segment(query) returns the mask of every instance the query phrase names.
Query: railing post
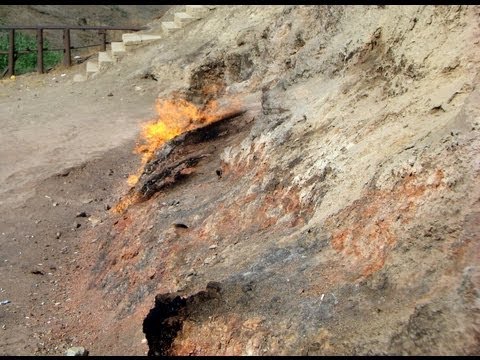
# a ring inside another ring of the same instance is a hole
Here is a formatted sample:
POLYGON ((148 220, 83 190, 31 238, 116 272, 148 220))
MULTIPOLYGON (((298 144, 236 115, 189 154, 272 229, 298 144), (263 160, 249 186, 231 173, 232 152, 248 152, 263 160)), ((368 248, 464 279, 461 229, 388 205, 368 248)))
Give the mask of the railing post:
POLYGON ((43 72, 43 28, 38 28, 37 31, 37 69, 38 73, 42 74, 43 72))
POLYGON ((64 57, 63 62, 65 66, 71 66, 71 53, 70 34, 70 29, 65 27, 63 36, 64 44, 64 57))
POLYGON ((102 40, 101 51, 105 52, 106 50, 106 39, 107 31, 105 30, 100 30, 100 32, 102 40))
POLYGON ((9 34, 9 43, 8 64, 8 71, 7 76, 11 76, 14 75, 15 61, 15 31, 14 29, 10 29, 9 34))

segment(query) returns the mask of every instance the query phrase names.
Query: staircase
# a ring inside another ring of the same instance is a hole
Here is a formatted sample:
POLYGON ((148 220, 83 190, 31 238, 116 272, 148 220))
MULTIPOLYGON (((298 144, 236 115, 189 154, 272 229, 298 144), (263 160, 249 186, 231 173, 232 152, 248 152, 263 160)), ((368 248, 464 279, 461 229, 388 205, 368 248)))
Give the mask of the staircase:
POLYGON ((173 21, 163 21, 161 25, 161 30, 160 34, 128 33, 122 34, 122 42, 112 42, 107 51, 99 52, 95 58, 87 61, 86 66, 86 71, 85 75, 81 74, 76 74, 73 79, 76 82, 84 81, 90 78, 94 78, 98 73, 116 63, 130 51, 139 45, 156 42, 172 33, 181 29, 186 25, 194 21, 204 18, 216 6, 200 5, 186 5, 184 11, 175 12, 173 21))

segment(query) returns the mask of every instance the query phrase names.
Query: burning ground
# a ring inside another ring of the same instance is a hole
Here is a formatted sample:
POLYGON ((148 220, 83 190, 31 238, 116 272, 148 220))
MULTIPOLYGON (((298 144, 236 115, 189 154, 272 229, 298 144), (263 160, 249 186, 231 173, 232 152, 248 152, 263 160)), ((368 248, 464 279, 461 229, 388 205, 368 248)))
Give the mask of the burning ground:
MULTIPOLYGON (((159 45, 138 50, 149 63, 138 76, 152 75, 158 81, 157 117, 145 124, 131 156, 138 156, 137 166, 129 160, 129 177, 110 184, 109 193, 116 201, 108 212, 92 212, 91 217, 101 219, 78 235, 78 253, 65 290, 71 301, 60 312, 63 320, 53 328, 50 343, 81 344, 95 354, 206 355, 359 355, 374 354, 442 355, 479 354, 479 250, 480 198, 478 54, 479 7, 322 7, 285 6, 269 7, 219 7, 184 33, 176 33, 159 45)), ((137 58, 127 58, 123 66, 133 66, 137 58)))

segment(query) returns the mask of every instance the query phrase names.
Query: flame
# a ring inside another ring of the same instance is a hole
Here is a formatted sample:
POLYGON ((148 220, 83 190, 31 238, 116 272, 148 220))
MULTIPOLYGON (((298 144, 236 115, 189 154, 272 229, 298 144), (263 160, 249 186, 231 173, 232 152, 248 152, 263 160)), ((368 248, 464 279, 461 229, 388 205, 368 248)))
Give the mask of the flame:
POLYGON ((118 202, 112 209, 113 212, 116 213, 120 214, 124 212, 130 205, 135 203, 139 200, 139 196, 138 193, 130 193, 118 202))
POLYGON ((169 140, 185 132, 207 124, 212 122, 220 117, 216 113, 218 106, 217 101, 213 101, 206 105, 204 110, 200 109, 193 104, 183 99, 166 100, 158 99, 156 105, 158 119, 143 125, 141 135, 145 143, 136 146, 135 152, 142 155, 142 165, 151 160, 156 150, 169 140))
MULTIPOLYGON (((174 99, 166 100, 157 98, 156 107, 158 118, 142 125, 141 136, 141 142, 135 147, 134 152, 141 155, 141 166, 135 174, 129 175, 127 182, 130 187, 134 187, 139 180, 144 170, 145 165, 153 158, 156 151, 168 141, 185 132, 201 127, 218 120, 231 113, 240 109, 241 103, 238 99, 225 99, 222 106, 218 101, 213 100, 208 102, 202 109, 184 99, 174 99)), ((122 199, 114 208, 114 212, 122 212, 130 205, 138 200, 138 196, 135 194, 122 199)))
POLYGON ((134 174, 130 175, 129 176, 127 180, 128 185, 131 187, 135 186, 135 185, 138 181, 139 180, 139 176, 137 175, 132 175, 134 174))
POLYGON ((183 133, 208 124, 220 119, 229 112, 238 108, 241 103, 237 100, 230 100, 227 108, 221 109, 218 102, 213 100, 208 103, 201 109, 184 99, 177 99, 169 100, 157 99, 156 108, 158 115, 157 119, 142 125, 141 137, 144 142, 137 145, 134 152, 141 155, 142 166, 135 175, 130 175, 127 181, 132 188, 138 181, 143 171, 144 165, 152 159, 157 149, 170 140, 183 133))

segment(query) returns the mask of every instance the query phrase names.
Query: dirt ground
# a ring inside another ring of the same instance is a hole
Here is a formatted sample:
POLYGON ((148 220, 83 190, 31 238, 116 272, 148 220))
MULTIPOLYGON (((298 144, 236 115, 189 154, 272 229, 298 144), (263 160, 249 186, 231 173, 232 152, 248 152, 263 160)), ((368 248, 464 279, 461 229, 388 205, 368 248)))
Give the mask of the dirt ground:
MULTIPOLYGON (((2 81, 0 85, 0 222, 0 301, 10 301, 0 307, 0 325, 1 329, 0 355, 29 355, 41 353, 63 353, 63 349, 45 349, 42 345, 52 326, 62 320, 55 317, 55 308, 69 301, 63 290, 63 277, 76 270, 74 266, 79 233, 97 224, 107 213, 108 206, 114 202, 112 187, 119 186, 137 164, 137 158, 132 152, 140 124, 154 116, 155 91, 133 91, 118 84, 90 81, 79 83, 72 82, 73 75, 80 70, 76 67, 42 75, 32 74, 2 81), (89 217, 75 217, 85 211, 89 217)), ((133 86, 145 86, 139 82, 133 86)))

